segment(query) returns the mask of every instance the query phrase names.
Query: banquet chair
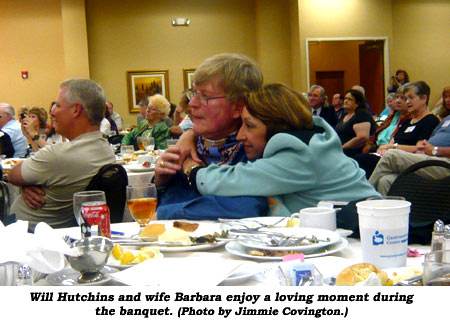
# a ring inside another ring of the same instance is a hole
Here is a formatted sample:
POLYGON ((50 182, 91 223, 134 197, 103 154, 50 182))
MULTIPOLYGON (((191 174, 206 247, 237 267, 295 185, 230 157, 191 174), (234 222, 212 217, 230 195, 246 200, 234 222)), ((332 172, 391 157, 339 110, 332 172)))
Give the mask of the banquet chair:
POLYGON ((110 211, 110 215, 111 223, 117 223, 122 222, 123 218, 126 200, 126 188, 128 184, 128 177, 126 171, 121 165, 115 164, 107 164, 101 168, 95 176, 91 180, 86 190, 99 190, 105 192, 106 201, 110 211))
POLYGON ((9 190, 7 185, 4 181, 0 181, 0 221, 2 221, 9 215, 10 207, 10 195, 9 190))
POLYGON ((440 160, 428 160, 414 164, 401 173, 393 183, 388 193, 389 196, 401 196, 411 203, 410 220, 410 242, 415 242, 425 244, 431 240, 431 234, 434 222, 440 218, 445 223, 450 223, 450 176, 439 179, 432 179, 421 176, 419 171, 424 168, 431 167, 438 167, 445 168, 450 170, 450 163, 440 160))

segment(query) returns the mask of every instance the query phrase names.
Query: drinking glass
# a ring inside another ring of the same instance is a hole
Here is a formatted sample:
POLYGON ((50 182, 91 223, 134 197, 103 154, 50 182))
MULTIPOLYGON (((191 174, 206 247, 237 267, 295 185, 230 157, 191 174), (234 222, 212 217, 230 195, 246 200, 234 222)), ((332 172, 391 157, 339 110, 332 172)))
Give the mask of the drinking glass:
POLYGON ((83 192, 78 192, 74 193, 73 198, 73 206, 74 214, 78 224, 81 225, 85 222, 84 219, 83 215, 81 213, 81 209, 83 204, 87 202, 98 202, 103 204, 107 204, 106 203, 105 193, 102 191, 81 191, 83 192))
POLYGON ((134 148, 133 145, 122 145, 121 148, 121 155, 123 159, 126 164, 130 163, 132 161, 134 152, 134 148))
POLYGON ((425 259, 423 273, 423 284, 426 286, 450 286, 450 250, 439 250, 432 253, 425 254, 425 259))
POLYGON ((153 184, 145 184, 147 185, 131 186, 132 185, 127 186, 127 205, 134 220, 142 227, 146 226, 154 216, 156 210, 157 202, 157 195, 156 186, 153 184))
POLYGON ((149 144, 149 138, 144 136, 141 136, 137 138, 137 144, 140 150, 145 151, 146 151, 149 144))
POLYGON ((178 140, 179 139, 170 139, 168 140, 167 141, 167 145, 168 147, 173 146, 175 146, 177 144, 178 140))
POLYGON ((148 137, 148 145, 146 147, 146 151, 149 152, 153 151, 155 146, 155 139, 152 137, 148 137))

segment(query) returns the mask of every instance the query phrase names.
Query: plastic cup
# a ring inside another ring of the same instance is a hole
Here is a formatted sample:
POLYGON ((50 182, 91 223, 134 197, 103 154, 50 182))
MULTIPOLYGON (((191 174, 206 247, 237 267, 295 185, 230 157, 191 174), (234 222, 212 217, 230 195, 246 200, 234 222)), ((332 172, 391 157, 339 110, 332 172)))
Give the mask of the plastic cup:
POLYGON ((409 216, 411 203, 404 200, 381 199, 377 200, 368 200, 360 202, 356 204, 359 220, 359 224, 363 262, 370 263, 381 269, 406 266, 408 236, 409 216))

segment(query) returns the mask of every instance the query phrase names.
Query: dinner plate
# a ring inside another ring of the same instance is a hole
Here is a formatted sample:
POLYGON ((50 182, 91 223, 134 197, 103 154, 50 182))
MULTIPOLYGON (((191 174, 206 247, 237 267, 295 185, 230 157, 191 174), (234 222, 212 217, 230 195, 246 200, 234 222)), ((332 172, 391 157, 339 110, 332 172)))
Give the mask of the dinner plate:
MULTIPOLYGON (((134 264, 121 265, 120 262, 122 261, 115 259, 113 255, 109 255, 111 256, 109 257, 106 265, 117 269, 122 270, 129 268, 138 264, 140 263, 134 264)), ((165 256, 161 253, 154 259, 160 259, 164 257, 165 256)), ((125 251, 131 249, 124 249, 125 251)), ((137 250, 133 250, 137 252, 139 251, 137 250)))
POLYGON ((3 170, 8 170, 12 169, 12 167, 16 165, 18 161, 22 161, 25 159, 15 158, 6 158, 8 159, 1 160, 1 165, 3 170))
POLYGON ((236 269, 225 279, 218 285, 223 286, 236 286, 246 282, 252 277, 258 273, 259 269, 258 264, 252 261, 245 261, 236 269))
MULTIPOLYGON (((282 261, 282 257, 258 256, 248 254, 252 249, 242 245, 237 241, 231 241, 226 244, 225 249, 230 253, 234 255, 250 259, 261 261, 282 261)), ((345 238, 341 237, 339 242, 329 246, 321 251, 312 254, 308 254, 304 255, 304 258, 312 258, 324 256, 333 254, 338 252, 344 249, 348 246, 348 242, 345 238)))
POLYGON ((129 164, 125 164, 124 167, 127 170, 134 172, 147 172, 154 171, 155 169, 155 164, 151 164, 149 167, 145 167, 142 165, 135 163, 131 163, 129 164))
POLYGON ((310 253, 324 248, 340 241, 341 236, 336 232, 323 229, 300 227, 293 227, 291 228, 272 228, 264 229, 265 232, 278 233, 288 236, 303 237, 312 238, 313 236, 320 240, 319 242, 308 245, 290 246, 270 246, 259 240, 252 240, 252 235, 242 238, 244 239, 239 240, 240 244, 253 249, 261 249, 275 251, 295 251, 305 253, 310 253))
POLYGON ((78 279, 80 275, 79 272, 71 268, 66 268, 52 274, 49 274, 46 279, 49 284, 56 286, 91 286, 95 285, 97 286, 108 282, 113 279, 106 275, 120 271, 118 269, 105 266, 100 272, 104 275, 102 279, 95 282, 87 283, 78 283, 78 279))

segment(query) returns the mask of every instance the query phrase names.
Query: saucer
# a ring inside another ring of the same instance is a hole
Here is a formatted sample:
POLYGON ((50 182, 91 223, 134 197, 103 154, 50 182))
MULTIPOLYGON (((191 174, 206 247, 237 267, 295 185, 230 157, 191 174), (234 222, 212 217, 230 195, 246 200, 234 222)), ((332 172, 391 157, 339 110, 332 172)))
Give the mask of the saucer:
POLYGON ((120 270, 106 266, 100 271, 103 275, 101 279, 94 282, 84 283, 79 283, 78 280, 80 273, 72 268, 66 268, 53 274, 49 274, 46 279, 50 285, 57 286, 86 286, 101 285, 113 279, 109 277, 108 278, 107 274, 118 272, 120 270))

